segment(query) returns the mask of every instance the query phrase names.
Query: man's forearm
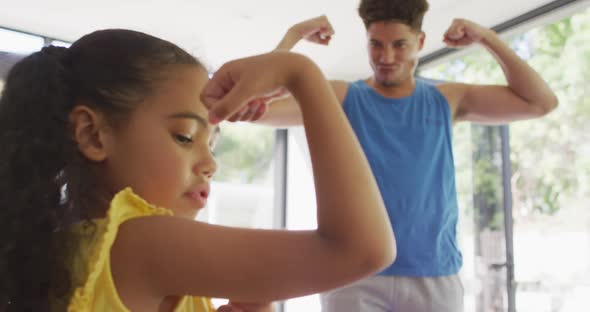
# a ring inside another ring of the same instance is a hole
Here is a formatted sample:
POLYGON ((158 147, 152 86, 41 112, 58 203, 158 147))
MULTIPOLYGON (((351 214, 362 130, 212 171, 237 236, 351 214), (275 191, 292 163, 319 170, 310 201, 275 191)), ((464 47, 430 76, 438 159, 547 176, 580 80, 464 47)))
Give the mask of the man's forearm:
POLYGON ((296 32, 291 29, 290 28, 281 40, 275 49, 276 50, 285 50, 289 51, 290 50, 302 39, 300 35, 296 32))
POLYGON ((296 126, 301 126, 303 123, 301 112, 295 98, 290 96, 271 102, 268 106, 267 111, 261 118, 255 121, 255 123, 267 126, 283 129, 296 126))

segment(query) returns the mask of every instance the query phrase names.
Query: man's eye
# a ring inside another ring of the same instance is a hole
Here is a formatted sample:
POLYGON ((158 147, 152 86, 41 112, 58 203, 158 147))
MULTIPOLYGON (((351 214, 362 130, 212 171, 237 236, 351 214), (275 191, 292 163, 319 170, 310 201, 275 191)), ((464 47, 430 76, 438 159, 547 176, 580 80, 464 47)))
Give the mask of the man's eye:
POLYGON ((188 144, 193 142, 193 139, 190 137, 178 134, 174 135, 174 137, 178 143, 184 144, 188 144))

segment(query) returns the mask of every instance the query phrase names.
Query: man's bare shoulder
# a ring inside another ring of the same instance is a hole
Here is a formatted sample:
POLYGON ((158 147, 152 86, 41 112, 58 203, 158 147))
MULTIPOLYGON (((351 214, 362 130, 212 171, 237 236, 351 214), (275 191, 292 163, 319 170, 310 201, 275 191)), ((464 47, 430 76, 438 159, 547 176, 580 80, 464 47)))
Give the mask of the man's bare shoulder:
POLYGON ((330 80, 330 83, 340 103, 343 104, 347 92, 350 84, 350 82, 342 80, 330 80))
POLYGON ((448 83, 441 83, 436 85, 436 87, 447 100, 452 107, 456 106, 462 97, 469 85, 462 83, 454 83, 450 82, 448 83))

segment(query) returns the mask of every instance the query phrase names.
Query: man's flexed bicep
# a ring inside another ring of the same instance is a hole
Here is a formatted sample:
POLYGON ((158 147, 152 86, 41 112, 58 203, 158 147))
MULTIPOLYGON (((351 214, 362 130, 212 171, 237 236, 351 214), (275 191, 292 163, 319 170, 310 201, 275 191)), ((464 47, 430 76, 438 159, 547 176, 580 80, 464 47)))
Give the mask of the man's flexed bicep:
POLYGON ((445 83, 439 85, 438 88, 448 101, 454 121, 468 121, 483 124, 503 124, 515 121, 536 118, 540 117, 550 112, 555 106, 543 105, 539 105, 535 103, 531 103, 516 93, 509 86, 493 85, 480 85, 457 83, 445 83))
POLYGON ((445 34, 444 42, 451 47, 462 47, 478 43, 488 50, 503 70, 507 82, 507 86, 493 85, 478 85, 454 83, 440 85, 439 89, 447 98, 452 109, 455 122, 463 120, 492 124, 498 124, 525 119, 536 118, 544 115, 556 108, 558 100, 554 93, 540 75, 523 60, 502 41, 495 32, 468 20, 462 19, 455 19, 445 34))

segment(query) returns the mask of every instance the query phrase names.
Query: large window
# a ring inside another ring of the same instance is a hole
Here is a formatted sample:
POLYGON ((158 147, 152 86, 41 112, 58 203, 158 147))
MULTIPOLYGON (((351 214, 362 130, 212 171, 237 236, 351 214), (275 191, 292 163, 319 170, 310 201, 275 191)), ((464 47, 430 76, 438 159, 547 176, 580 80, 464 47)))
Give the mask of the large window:
MULTIPOLYGON (((545 311, 549 312, 584 311, 590 304, 590 207, 587 202, 590 190, 590 54, 590 10, 586 9, 562 20, 509 37, 510 46, 542 75, 559 97, 560 107, 543 119, 518 122, 510 125, 510 158, 512 170, 510 178, 513 206, 512 216, 514 223, 514 250, 517 311, 545 311)), ((502 194, 493 188, 500 187, 497 157, 490 157, 488 162, 480 162, 486 150, 497 156, 498 129, 494 127, 482 127, 465 124, 455 127, 455 150, 462 211, 461 241, 464 245, 465 267, 463 271, 467 290, 468 311, 504 311, 506 304, 504 267, 493 264, 505 262, 504 245, 492 237, 503 238, 503 209, 491 210, 492 214, 482 225, 482 213, 488 213, 478 201, 488 185, 492 191, 486 200, 502 202, 502 194), (459 142, 471 142, 471 147, 461 150, 459 142), (478 247, 493 246, 486 252, 477 251, 478 247), (473 189, 473 193, 468 192, 469 184, 473 189)), ((467 54, 421 72, 426 77, 443 80, 482 84, 491 83, 505 83, 501 69, 485 51, 475 50, 467 54)))

